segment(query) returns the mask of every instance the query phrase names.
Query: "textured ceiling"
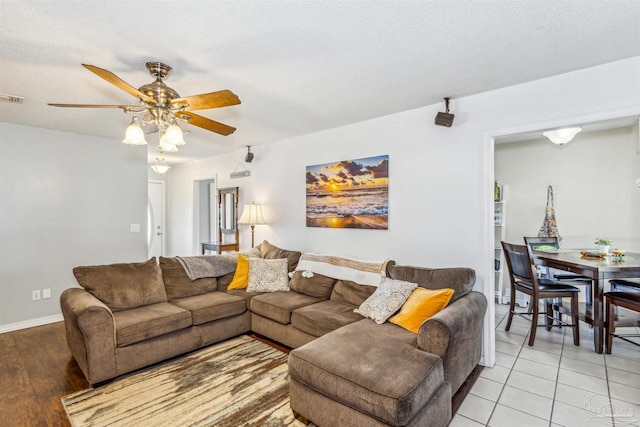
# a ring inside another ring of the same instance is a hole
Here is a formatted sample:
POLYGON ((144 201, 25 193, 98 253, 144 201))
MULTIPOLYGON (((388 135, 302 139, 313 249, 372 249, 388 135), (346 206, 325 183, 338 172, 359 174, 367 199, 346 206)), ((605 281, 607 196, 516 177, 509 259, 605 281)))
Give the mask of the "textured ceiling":
POLYGON ((165 62, 174 68, 166 83, 185 96, 229 88, 241 98, 242 105, 202 111, 202 115, 238 128, 234 135, 223 137, 185 124, 187 145, 179 152, 168 156, 169 163, 210 156, 252 145, 257 145, 437 103, 445 96, 457 98, 634 56, 640 55, 640 0, 617 1, 499 1, 312 1, 291 0, 253 1, 122 1, 0 0, 0 92, 25 97, 24 104, 0 103, 0 121, 120 139, 131 118, 118 109, 65 109, 49 107, 47 103, 135 104, 135 99, 80 66, 85 63, 108 69, 136 88, 153 80, 143 64, 150 60, 165 62))

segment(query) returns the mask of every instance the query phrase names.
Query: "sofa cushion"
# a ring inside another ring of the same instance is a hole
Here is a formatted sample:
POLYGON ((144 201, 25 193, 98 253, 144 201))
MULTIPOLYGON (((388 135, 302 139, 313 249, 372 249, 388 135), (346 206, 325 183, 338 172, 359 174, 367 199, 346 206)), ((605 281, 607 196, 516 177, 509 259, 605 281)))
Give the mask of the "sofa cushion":
POLYGON ((228 285, 226 289, 230 290, 235 289, 246 289, 248 285, 249 271, 249 259, 241 254, 238 254, 238 260, 236 270, 233 277, 232 281, 228 285))
POLYGON ((448 288, 436 290, 432 290, 420 287, 414 290, 398 313, 390 318, 389 321, 417 334, 422 324, 428 319, 446 307, 450 300, 454 292, 453 290, 448 288))
POLYGON ((203 294, 203 293, 212 292, 217 290, 217 278, 202 278, 191 281, 183 267, 180 263, 177 258, 168 258, 160 256, 159 261, 168 301, 180 298, 203 294))
POLYGON ((374 293, 377 287, 368 285, 362 285, 352 281, 342 280, 338 280, 335 284, 330 297, 330 300, 340 303, 354 306, 354 308, 359 306, 370 296, 374 293))
POLYGON ((453 302, 471 291, 475 283, 476 274, 474 270, 470 268, 459 267, 434 269, 430 268, 394 265, 389 268, 389 276, 392 278, 416 283, 420 286, 429 289, 451 288, 455 291, 450 302, 453 302))
POLYGON ((289 291, 289 279, 287 269, 287 261, 285 258, 279 259, 269 259, 249 258, 249 274, 247 291, 252 292, 264 292, 289 291))
POLYGON ((172 304, 191 312, 193 324, 198 325, 212 321, 240 314, 246 311, 246 303, 243 298, 222 292, 211 292, 205 294, 188 297, 172 301, 172 304))
POLYGON ((301 252, 297 251, 292 251, 284 249, 279 248, 269 243, 268 241, 264 240, 260 246, 261 257, 265 259, 275 259, 286 258, 288 266, 288 272, 294 271, 297 265, 301 255, 301 252))
POLYGON ((117 346, 121 347, 183 329, 192 325, 192 318, 190 312, 167 302, 164 302, 113 313, 116 329, 116 336, 117 346))
POLYGON ((354 312, 371 319, 379 324, 383 323, 397 311, 399 310, 417 286, 417 284, 404 281, 387 278, 386 277, 381 280, 380 284, 374 293, 361 304, 354 312))
POLYGON ((248 293, 246 289, 235 289, 231 290, 227 290, 226 293, 243 298, 244 301, 245 299, 247 311, 249 309, 251 300, 254 296, 261 295, 264 293, 262 292, 249 292, 248 293))
POLYGON ((252 312, 285 325, 290 323, 291 319, 291 313, 298 308, 319 302, 321 299, 302 294, 295 292, 280 291, 267 293, 253 297, 250 303, 250 308, 252 312))
POLYGON ((314 273, 299 271, 295 271, 289 285, 292 290, 314 297, 325 299, 329 298, 333 289, 336 279, 318 273, 314 273))
POLYGON ((400 426, 408 424, 419 410, 423 408, 444 381, 442 359, 415 347, 415 335, 389 322, 380 326, 367 318, 338 329, 290 352, 288 361, 290 377, 340 403, 364 413, 389 425, 400 426))
POLYGON ((318 337, 343 326, 357 321, 362 320, 362 316, 354 312, 353 306, 328 300, 296 309, 291 316, 291 324, 296 328, 311 335, 318 337))
POLYGON ((79 284, 106 305, 114 312, 167 301, 167 297, 160 268, 154 257, 145 262, 137 263, 128 263, 92 266, 79 266, 72 270, 79 284))

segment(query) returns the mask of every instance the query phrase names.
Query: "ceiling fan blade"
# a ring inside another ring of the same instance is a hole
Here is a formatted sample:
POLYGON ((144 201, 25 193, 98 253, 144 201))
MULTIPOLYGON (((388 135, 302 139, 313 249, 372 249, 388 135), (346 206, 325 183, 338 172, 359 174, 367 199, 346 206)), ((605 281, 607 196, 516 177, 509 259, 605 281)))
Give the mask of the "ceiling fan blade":
POLYGON ((238 96, 229 90, 222 90, 220 91, 174 99, 171 102, 172 106, 178 107, 187 104, 186 111, 198 110, 223 107, 240 104, 241 102, 238 97, 238 96))
POLYGON ((189 124, 214 132, 226 136, 231 134, 235 132, 236 128, 220 123, 199 115, 195 114, 191 112, 176 112, 175 116, 183 120, 186 120, 189 124))
POLYGON ((140 108, 139 106, 123 105, 106 105, 84 104, 66 104, 52 103, 48 103, 49 106, 61 107, 82 108, 120 108, 126 110, 134 109, 136 108, 140 108))
POLYGON ((154 99, 135 88, 127 83, 111 72, 92 65, 81 64, 86 68, 105 80, 111 83, 121 89, 132 95, 154 104, 157 102, 154 99))

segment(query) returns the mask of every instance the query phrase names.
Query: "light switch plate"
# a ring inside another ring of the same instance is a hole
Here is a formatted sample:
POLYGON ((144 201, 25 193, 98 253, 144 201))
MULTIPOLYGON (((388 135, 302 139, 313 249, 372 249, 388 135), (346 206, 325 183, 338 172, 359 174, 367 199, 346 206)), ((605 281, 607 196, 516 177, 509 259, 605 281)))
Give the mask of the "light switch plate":
POLYGON ((131 232, 134 233, 140 232, 140 224, 131 224, 130 229, 131 232))

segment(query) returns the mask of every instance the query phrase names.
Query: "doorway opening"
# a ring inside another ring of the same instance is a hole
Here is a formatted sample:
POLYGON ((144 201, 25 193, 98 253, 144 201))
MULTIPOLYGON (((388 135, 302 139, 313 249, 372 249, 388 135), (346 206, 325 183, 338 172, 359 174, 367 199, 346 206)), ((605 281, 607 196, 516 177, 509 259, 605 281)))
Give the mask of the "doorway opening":
POLYGON ((201 250, 201 243, 210 242, 215 242, 217 239, 217 187, 215 178, 194 181, 194 228, 195 250, 198 254, 201 250))

